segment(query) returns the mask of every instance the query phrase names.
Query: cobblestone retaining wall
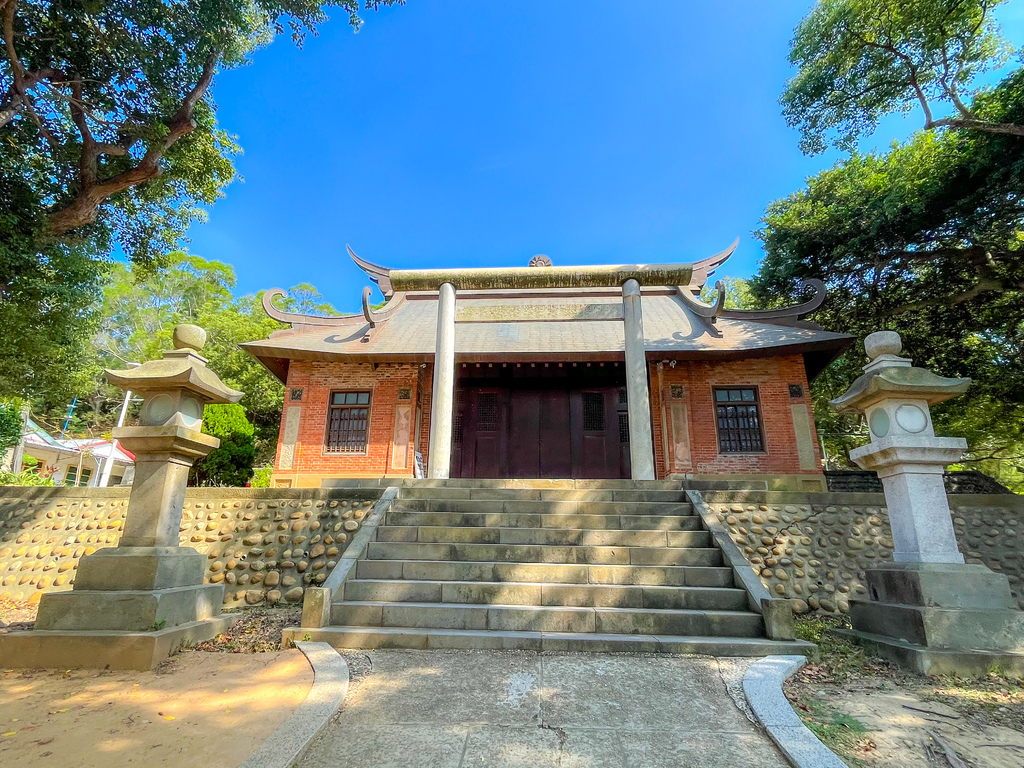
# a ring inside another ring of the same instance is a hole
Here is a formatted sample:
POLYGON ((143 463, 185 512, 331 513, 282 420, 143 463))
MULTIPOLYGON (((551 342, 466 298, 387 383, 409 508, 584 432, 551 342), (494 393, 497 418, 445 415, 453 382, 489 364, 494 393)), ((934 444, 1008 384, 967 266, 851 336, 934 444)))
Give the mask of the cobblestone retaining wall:
MULTIPOLYGON (((710 491, 703 494, 710 509, 718 515, 767 588, 776 596, 791 598, 797 613, 848 611, 850 597, 865 597, 864 570, 879 562, 891 560, 893 543, 883 494, 814 494, 710 491)), ((1024 609, 1024 497, 1001 495, 957 495, 949 497, 958 543, 968 563, 981 563, 1008 576, 1012 594, 1024 609)))
MULTIPOLYGON (((186 496, 179 542, 208 556, 207 582, 225 584, 225 605, 286 602, 301 603, 305 586, 322 584, 383 489, 375 486, 325 490, 257 489, 230 488, 190 489, 186 496)), ((118 543, 128 503, 128 488, 0 488, 0 597, 37 602, 44 592, 71 589, 80 556, 118 543)))

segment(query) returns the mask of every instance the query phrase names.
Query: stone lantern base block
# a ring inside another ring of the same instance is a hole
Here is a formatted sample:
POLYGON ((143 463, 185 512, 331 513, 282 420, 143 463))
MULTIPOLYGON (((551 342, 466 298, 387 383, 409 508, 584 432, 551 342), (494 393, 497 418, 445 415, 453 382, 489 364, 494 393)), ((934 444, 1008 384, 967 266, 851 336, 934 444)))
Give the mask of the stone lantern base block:
POLYGON ((222 615, 208 620, 193 622, 152 632, 86 631, 39 631, 17 632, 0 636, 0 656, 4 666, 14 668, 93 668, 119 670, 150 670, 181 649, 209 640, 226 631, 235 617, 222 615))
POLYGON ((90 630, 151 631, 209 619, 219 615, 224 596, 224 586, 218 584, 182 587, 154 590, 78 590, 46 594, 41 601, 35 624, 36 630, 64 630, 75 631, 90 630))
POLYGON ((195 586, 203 583, 207 558, 190 547, 122 547, 105 548, 80 559, 74 586, 76 590, 156 590, 174 587, 195 586))
POLYGON ((924 674, 983 674, 995 665, 1005 669, 1024 669, 1024 612, 1017 610, 1006 577, 979 565, 947 563, 894 563, 866 571, 865 577, 871 600, 850 600, 851 634, 887 658, 924 674))
POLYGON ((993 671, 1009 676, 1024 677, 1024 653, 972 650, 945 650, 928 648, 890 637, 874 635, 855 630, 840 630, 838 634, 855 639, 869 651, 896 664, 901 667, 921 675, 938 676, 954 676, 968 678, 982 677, 993 671))
POLYGON ((1015 610, 1016 604, 1011 594, 1007 577, 980 564, 940 563, 887 563, 886 565, 866 570, 865 579, 871 602, 940 608, 1015 610))

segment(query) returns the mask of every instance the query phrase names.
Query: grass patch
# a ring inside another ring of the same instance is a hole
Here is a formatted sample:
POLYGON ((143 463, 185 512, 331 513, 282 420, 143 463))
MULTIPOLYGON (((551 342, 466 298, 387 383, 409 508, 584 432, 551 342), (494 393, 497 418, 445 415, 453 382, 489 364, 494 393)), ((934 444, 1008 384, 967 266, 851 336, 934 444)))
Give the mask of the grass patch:
POLYGON ((867 765, 864 761, 856 757, 855 753, 865 739, 868 731, 867 727, 854 717, 838 712, 822 702, 809 701, 805 704, 797 703, 796 709, 802 720, 815 736, 852 766, 858 767, 867 765))
POLYGON ((895 671, 894 667, 885 661, 869 655, 857 642, 837 633, 837 629, 847 629, 851 627, 848 616, 814 616, 795 617, 795 632, 798 639, 814 643, 820 648, 820 662, 807 665, 802 672, 802 676, 811 678, 820 683, 842 684, 852 677, 865 675, 876 676, 887 676, 895 671))

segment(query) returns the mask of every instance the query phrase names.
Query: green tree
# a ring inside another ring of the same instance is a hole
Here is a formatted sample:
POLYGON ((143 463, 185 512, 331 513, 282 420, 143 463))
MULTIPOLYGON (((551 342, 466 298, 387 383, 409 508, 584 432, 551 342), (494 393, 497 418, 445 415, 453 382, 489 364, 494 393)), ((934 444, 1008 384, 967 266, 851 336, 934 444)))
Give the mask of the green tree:
POLYGON ((175 2, 90 0, 0 0, 0 34, 4 43, 0 61, 0 322, 6 342, 0 353, 0 395, 31 393, 62 399, 80 387, 83 354, 92 326, 109 253, 117 246, 139 267, 157 267, 193 221, 204 217, 203 207, 213 203, 235 176, 232 158, 239 148, 217 123, 212 88, 216 73, 243 65, 255 50, 287 30, 298 44, 325 19, 327 4, 340 8, 358 29, 360 8, 375 9, 402 0, 179 0, 175 2))
POLYGON ((244 409, 234 404, 223 405, 209 405, 205 406, 202 431, 221 440, 220 446, 194 464, 190 472, 190 485, 244 487, 253 475, 257 453, 255 445, 254 428, 246 417, 244 409))
POLYGON ((22 428, 22 419, 18 403, 13 401, 0 401, 0 461, 8 450, 16 445, 21 438, 22 428))
MULTIPOLYGON (((257 450, 264 460, 272 454, 281 417, 284 386, 251 355, 239 347, 240 343, 266 337, 285 326, 267 315, 262 306, 262 293, 235 297, 232 292, 237 282, 232 266, 179 251, 166 256, 167 265, 152 271, 128 264, 116 264, 111 267, 96 325, 97 330, 90 342, 90 372, 78 394, 82 396, 99 390, 107 398, 105 411, 99 425, 101 433, 110 429, 123 393, 102 383, 102 370, 158 358, 170 345, 174 325, 185 322, 201 325, 209 335, 202 353, 209 361, 209 366, 230 386, 245 392, 240 404, 254 426, 257 450)), ((289 298, 280 305, 285 311, 338 315, 337 310, 324 300, 315 287, 304 283, 289 290, 289 298)), ((46 422, 59 424, 66 412, 65 402, 57 401, 48 409, 39 404, 46 422)))
MULTIPOLYGON (((757 299, 766 302, 791 293, 797 279, 814 276, 827 282, 830 296, 814 318, 830 329, 852 333, 860 340, 871 331, 888 328, 902 333, 906 353, 918 363, 946 375, 971 377, 975 382, 968 394, 936 409, 937 428, 969 437, 970 459, 1005 480, 1014 478, 1024 463, 1024 374, 1020 362, 1024 353, 1024 200, 1018 192, 1024 184, 1024 140, 1012 135, 978 131, 921 132, 884 154, 857 154, 808 180, 806 188, 768 206, 759 235, 766 255, 751 285, 757 299)), ((815 413, 822 433, 836 437, 830 455, 843 454, 861 429, 855 420, 833 414, 826 403, 849 385, 865 361, 859 347, 819 378, 815 413)), ((1024 123, 1024 71, 1018 71, 975 100, 971 109, 996 123, 1024 123)))
POLYGON ((804 151, 821 152, 831 137, 843 148, 852 148, 859 137, 874 130, 881 116, 921 108, 926 129, 949 127, 1024 136, 1024 123, 996 118, 968 105, 978 90, 972 86, 978 74, 1005 63, 1013 52, 992 20, 992 10, 1006 0, 820 0, 795 31, 790 58, 797 69, 781 99, 787 123, 802 130, 804 151), (937 114, 942 109, 953 111, 947 118, 937 114))

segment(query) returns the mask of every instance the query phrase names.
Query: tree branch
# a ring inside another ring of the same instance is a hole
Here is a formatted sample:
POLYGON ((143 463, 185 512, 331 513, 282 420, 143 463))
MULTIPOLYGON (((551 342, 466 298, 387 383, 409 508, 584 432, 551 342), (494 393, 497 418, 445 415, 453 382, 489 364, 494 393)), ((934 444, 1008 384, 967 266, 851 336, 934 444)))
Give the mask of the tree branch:
MULTIPOLYGON (((221 54, 219 48, 208 55, 197 83, 185 97, 178 109, 166 124, 167 134, 150 143, 144 155, 135 166, 101 182, 92 172, 93 168, 86 162, 87 147, 83 144, 83 159, 80 165, 81 187, 76 197, 68 205, 49 214, 46 227, 47 236, 57 237, 96 220, 100 205, 112 195, 155 178, 160 172, 160 162, 167 152, 178 140, 194 131, 197 125, 192 117, 195 107, 209 89, 221 54)), ((99 144, 93 141, 88 150, 93 164, 100 153, 127 155, 127 148, 122 145, 99 144)), ((81 103, 75 106, 78 96, 72 102, 73 111, 78 109, 84 124, 85 116, 81 103)))
POLYGON ((957 129, 969 129, 992 133, 1017 136, 1024 136, 1024 125, 1009 123, 994 123, 979 119, 963 118, 946 118, 928 123, 925 127, 929 129, 945 126, 957 129))
POLYGON ((987 292, 1001 292, 1006 289, 1001 281, 993 279, 982 279, 969 289, 952 297, 947 297, 943 299, 935 299, 923 300, 906 304, 892 311, 893 316, 932 307, 954 307, 987 292))

